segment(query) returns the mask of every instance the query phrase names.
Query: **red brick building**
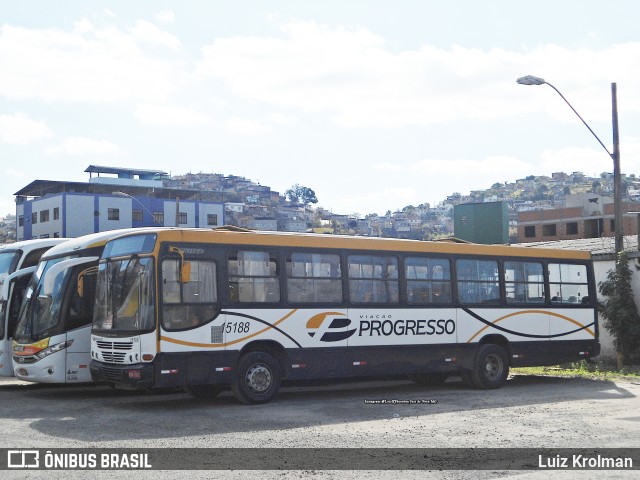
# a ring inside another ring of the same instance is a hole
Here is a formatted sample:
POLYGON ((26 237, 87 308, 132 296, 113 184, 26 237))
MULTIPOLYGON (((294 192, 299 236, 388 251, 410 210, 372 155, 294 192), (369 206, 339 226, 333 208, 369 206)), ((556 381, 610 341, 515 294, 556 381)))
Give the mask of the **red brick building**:
MULTIPOLYGON (((613 237, 615 233, 614 206, 612 198, 593 194, 567 196, 567 207, 556 209, 519 212, 517 217, 518 225, 518 243, 525 243, 552 240, 565 240, 587 238, 613 237)), ((638 235, 636 215, 623 215, 623 229, 624 235, 638 235)), ((622 202, 622 213, 640 211, 640 204, 633 202, 622 202)))

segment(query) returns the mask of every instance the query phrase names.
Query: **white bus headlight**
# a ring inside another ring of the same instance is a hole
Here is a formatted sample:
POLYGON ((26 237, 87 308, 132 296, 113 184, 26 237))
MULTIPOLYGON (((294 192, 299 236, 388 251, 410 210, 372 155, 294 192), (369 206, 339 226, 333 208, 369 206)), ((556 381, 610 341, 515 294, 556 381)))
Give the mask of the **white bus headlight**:
POLYGON ((62 350, 71 346, 74 340, 67 340, 69 341, 59 343, 55 345, 49 346, 49 347, 38 352, 36 355, 40 360, 52 354, 62 350))

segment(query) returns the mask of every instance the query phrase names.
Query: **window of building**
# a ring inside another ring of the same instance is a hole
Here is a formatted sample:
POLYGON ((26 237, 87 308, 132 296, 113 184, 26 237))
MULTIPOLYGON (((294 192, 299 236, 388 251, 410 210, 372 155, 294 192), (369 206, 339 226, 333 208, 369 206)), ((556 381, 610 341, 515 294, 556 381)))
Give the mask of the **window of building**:
POLYGON ((153 212, 153 216, 154 222, 160 225, 164 225, 164 214, 165 213, 156 211, 157 212, 153 212))
POLYGON ((207 225, 217 226, 218 224, 218 215, 216 214, 207 214, 207 225))
POLYGON ((524 229, 525 237, 528 238, 534 238, 536 235, 535 226, 525 226, 524 229))
POLYGON ((610 230, 611 232, 615 232, 615 219, 611 219, 610 222, 610 230))
POLYGON ((40 211, 40 221, 41 223, 48 222, 50 214, 48 209, 46 210, 44 210, 40 211))
POLYGON ((59 220, 60 216, 60 211, 59 207, 54 207, 53 212, 53 220, 59 220))
POLYGON ((178 223, 181 224, 186 224, 188 223, 188 219, 187 214, 186 212, 180 212, 178 216, 178 223))
POLYGON ((280 301, 280 288, 277 255, 268 252, 250 251, 238 251, 230 253, 228 261, 229 296, 232 302, 243 303, 274 303, 280 301))
POLYGON ((287 290, 288 300, 293 303, 336 303, 342 301, 342 284, 340 259, 339 255, 327 254, 293 253, 287 259, 287 290))
POLYGON ((113 208, 109 208, 108 211, 108 220, 119 220, 119 209, 113 208))
POLYGON ((58 232, 54 232, 53 237, 56 238, 60 238, 60 233, 58 232))
POLYGON ((542 225, 542 236, 556 236, 556 224, 545 224, 547 225, 542 225))
POLYGON ((452 299, 451 288, 451 270, 449 260, 447 259, 426 258, 418 257, 414 258, 408 257, 405 261, 405 274, 407 285, 407 302, 413 304, 450 303, 452 299))
POLYGON ((22 215, 21 214, 18 218, 18 225, 19 227, 23 227, 24 225, 24 216, 22 215))
POLYGON ((32 224, 37 224, 38 220, 38 217, 37 212, 32 212, 31 216, 31 220, 32 224))
POLYGON ((500 301, 500 296, 498 272, 498 265, 496 261, 466 259, 456 261, 456 270, 458 283, 457 288, 460 302, 469 304, 474 303, 496 303, 500 301))
POLYGON ((132 212, 132 220, 136 222, 142 222, 143 220, 143 211, 141 210, 134 209, 132 212))
POLYGON ((349 288, 350 301, 354 303, 399 303, 398 268, 398 262, 395 257, 364 255, 354 255, 348 257, 349 288))
POLYGON ((566 225, 566 229, 567 235, 577 235, 578 233, 578 223, 576 222, 568 222, 566 225))

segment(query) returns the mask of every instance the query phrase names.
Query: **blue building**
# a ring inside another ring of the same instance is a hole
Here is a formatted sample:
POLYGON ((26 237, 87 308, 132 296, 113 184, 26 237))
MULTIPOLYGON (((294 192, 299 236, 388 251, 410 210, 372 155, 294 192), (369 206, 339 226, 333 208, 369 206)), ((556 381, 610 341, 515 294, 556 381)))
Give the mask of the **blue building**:
POLYGON ((75 237, 91 233, 131 227, 170 226, 211 228, 224 225, 224 203, 212 201, 213 192, 189 189, 165 188, 163 180, 169 177, 166 172, 149 170, 104 167, 91 165, 84 171, 90 174, 89 182, 74 182, 35 180, 14 194, 16 199, 17 240, 25 240, 35 238, 75 237))

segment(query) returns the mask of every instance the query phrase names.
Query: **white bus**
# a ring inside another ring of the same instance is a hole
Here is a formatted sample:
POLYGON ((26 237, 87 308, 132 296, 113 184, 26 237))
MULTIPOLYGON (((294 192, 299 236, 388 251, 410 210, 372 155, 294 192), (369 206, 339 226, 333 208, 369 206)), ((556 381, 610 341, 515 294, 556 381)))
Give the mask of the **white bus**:
POLYGON ((72 239, 48 250, 42 257, 24 294, 24 300, 14 334, 12 366, 16 377, 21 380, 36 382, 58 383, 92 382, 88 366, 90 359, 90 331, 94 304, 95 282, 98 260, 107 241, 116 236, 135 229, 123 229, 92 234, 72 239), (78 288, 78 278, 82 278, 83 289, 78 288))
POLYGON ((274 398, 283 380, 296 380, 407 376, 421 383, 438 383, 455 374, 476 388, 499 388, 506 380, 510 366, 552 365, 597 356, 599 352, 595 281, 589 252, 354 237, 238 231, 234 229, 198 230, 173 230, 128 234, 108 242, 100 259, 91 342, 93 379, 131 387, 182 387, 196 396, 213 396, 229 386, 242 403, 262 403, 274 398))
POLYGON ((40 258, 49 248, 67 240, 55 237, 47 239, 40 239, 28 240, 0 246, 0 376, 13 376, 13 369, 11 358, 11 344, 18 317, 24 291, 29 280, 40 258))

